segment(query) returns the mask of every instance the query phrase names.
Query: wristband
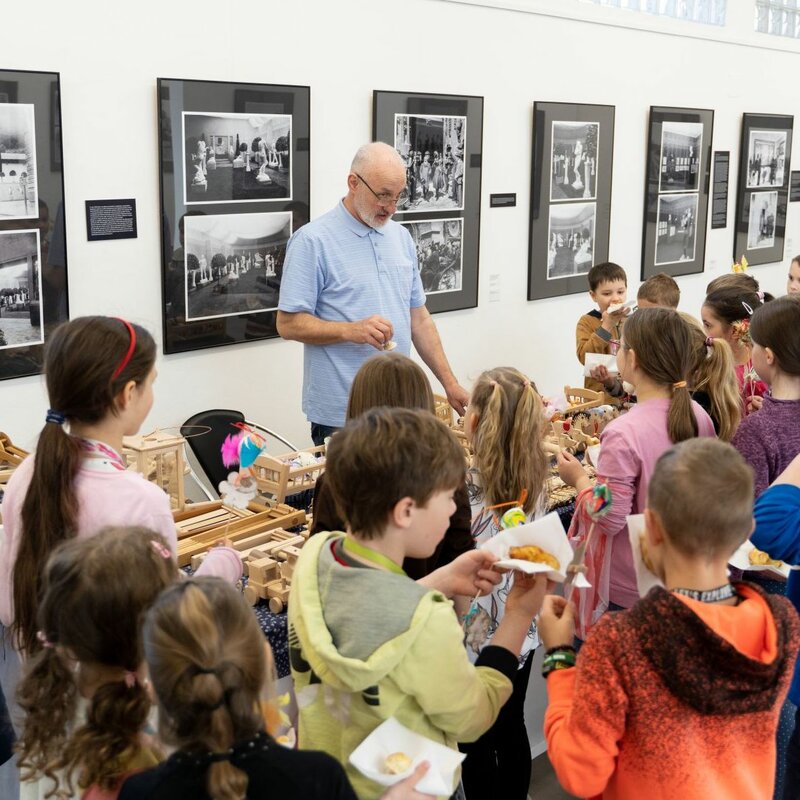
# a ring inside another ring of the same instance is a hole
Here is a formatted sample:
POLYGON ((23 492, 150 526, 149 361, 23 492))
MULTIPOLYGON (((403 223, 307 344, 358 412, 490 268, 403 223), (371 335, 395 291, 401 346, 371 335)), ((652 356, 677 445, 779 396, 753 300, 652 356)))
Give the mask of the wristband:
POLYGON ((549 652, 545 655, 542 666, 542 675, 546 678, 553 670, 565 669, 574 667, 576 662, 576 656, 574 648, 554 648, 554 652, 549 652))

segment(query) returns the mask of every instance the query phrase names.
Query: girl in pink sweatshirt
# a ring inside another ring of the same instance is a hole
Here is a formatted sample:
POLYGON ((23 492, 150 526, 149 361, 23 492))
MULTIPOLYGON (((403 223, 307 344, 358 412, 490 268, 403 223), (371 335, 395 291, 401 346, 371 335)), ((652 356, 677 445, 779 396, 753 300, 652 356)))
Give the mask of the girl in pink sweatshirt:
MULTIPOLYGON (((620 377, 636 387, 637 402, 630 411, 608 424, 601 436, 601 448, 597 469, 598 479, 609 484, 613 498, 609 513, 598 520, 587 555, 587 565, 594 591, 594 602, 581 610, 581 634, 607 609, 629 608, 639 599, 626 519, 627 515, 643 513, 650 478, 658 457, 673 444, 697 436, 715 436, 713 423, 707 413, 690 398, 687 382, 693 368, 692 332, 677 310, 662 308, 639 309, 627 322, 617 359, 620 377)), ((581 524, 581 502, 592 485, 581 464, 573 456, 563 453, 558 456, 559 474, 565 482, 576 487, 579 493, 575 517, 576 525, 581 524)))
MULTIPOLYGON (((123 436, 136 434, 153 405, 156 346, 148 331, 123 319, 97 316, 77 318, 62 325, 50 337, 45 356, 45 373, 50 406, 35 452, 21 464, 7 485, 2 507, 4 536, 0 542, 0 622, 10 629, 14 645, 28 655, 39 648, 36 638, 39 588, 46 560, 58 544, 70 538, 93 536, 106 526, 136 525, 161 534, 174 556, 178 544, 168 496, 140 475, 128 471, 121 453, 123 436)), ((220 547, 221 551, 203 571, 234 581, 241 575, 241 562, 234 550, 220 547)))

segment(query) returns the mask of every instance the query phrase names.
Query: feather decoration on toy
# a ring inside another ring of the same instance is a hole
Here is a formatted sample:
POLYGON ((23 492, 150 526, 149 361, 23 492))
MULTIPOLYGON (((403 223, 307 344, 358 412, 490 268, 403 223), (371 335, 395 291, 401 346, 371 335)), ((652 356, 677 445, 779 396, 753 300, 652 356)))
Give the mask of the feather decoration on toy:
POLYGON ((222 463, 227 469, 239 464, 239 472, 231 472, 225 480, 218 487, 223 504, 245 509, 248 503, 255 498, 257 491, 253 466, 257 458, 265 448, 265 438, 244 423, 234 423, 235 427, 239 428, 239 432, 227 436, 221 446, 222 463))

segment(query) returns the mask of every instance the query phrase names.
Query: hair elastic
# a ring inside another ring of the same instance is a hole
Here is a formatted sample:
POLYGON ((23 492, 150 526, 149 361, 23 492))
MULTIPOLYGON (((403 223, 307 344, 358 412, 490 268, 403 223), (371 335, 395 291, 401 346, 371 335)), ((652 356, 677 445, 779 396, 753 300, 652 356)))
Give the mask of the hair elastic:
POLYGON ((707 336, 704 343, 706 347, 713 347, 714 345, 714 341, 713 337, 707 336))
POLYGON ((688 387, 687 386, 687 382, 686 380, 682 380, 674 383, 672 385, 673 390, 679 389, 688 387))
POLYGON ((135 349, 136 343, 136 336, 135 331, 131 323, 124 319, 119 317, 114 317, 125 325, 129 334, 129 345, 125 355, 115 370, 112 376, 112 381, 117 379, 129 362, 135 349))
POLYGON ((126 670, 123 675, 124 682, 127 688, 133 688, 136 684, 138 680, 138 677, 136 673, 132 671, 126 670))
POLYGON ((522 384, 522 387, 525 388, 529 388, 530 386, 530 381, 527 379, 525 379, 522 384))
POLYGON ((66 417, 60 412, 56 411, 52 409, 48 409, 46 416, 46 423, 53 423, 58 425, 62 425, 66 422, 66 417))
POLYGON ((759 290, 755 293, 762 304, 763 304, 765 300, 765 294, 763 290, 759 290))
POLYGON ((36 634, 36 638, 42 646, 46 649, 54 649, 54 643, 50 642, 43 630, 39 630, 36 634))
POLYGON ((150 544, 157 554, 165 559, 172 559, 172 554, 170 550, 162 543, 154 539, 150 540, 150 544))
POLYGON ((197 666, 193 666, 190 668, 193 676, 197 675, 206 674, 210 674, 217 675, 217 671, 216 668, 208 668, 197 666))

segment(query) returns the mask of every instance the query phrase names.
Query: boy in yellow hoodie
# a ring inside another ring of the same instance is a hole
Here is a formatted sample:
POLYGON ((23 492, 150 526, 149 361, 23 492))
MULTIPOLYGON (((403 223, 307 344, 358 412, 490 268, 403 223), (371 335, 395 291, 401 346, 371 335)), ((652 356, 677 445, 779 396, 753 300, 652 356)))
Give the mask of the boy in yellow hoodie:
POLYGON ((464 450, 446 426, 426 411, 378 408, 352 421, 332 438, 327 453, 326 478, 348 533, 318 534, 305 545, 294 572, 289 609, 290 660, 299 705, 299 747, 324 750, 344 765, 359 798, 378 797, 381 788, 350 767, 348 756, 383 720, 393 717, 412 730, 456 750, 458 742, 474 741, 493 724, 503 703, 509 698, 520 651, 529 627, 542 602, 546 582, 518 575, 508 598, 505 615, 491 646, 484 649, 473 667, 463 646, 463 631, 451 604, 443 593, 428 587, 461 579, 455 591, 464 590, 465 576, 482 557, 468 552, 447 567, 415 583, 400 568, 405 557, 428 558, 443 537, 454 509, 453 492, 464 482, 464 450))

